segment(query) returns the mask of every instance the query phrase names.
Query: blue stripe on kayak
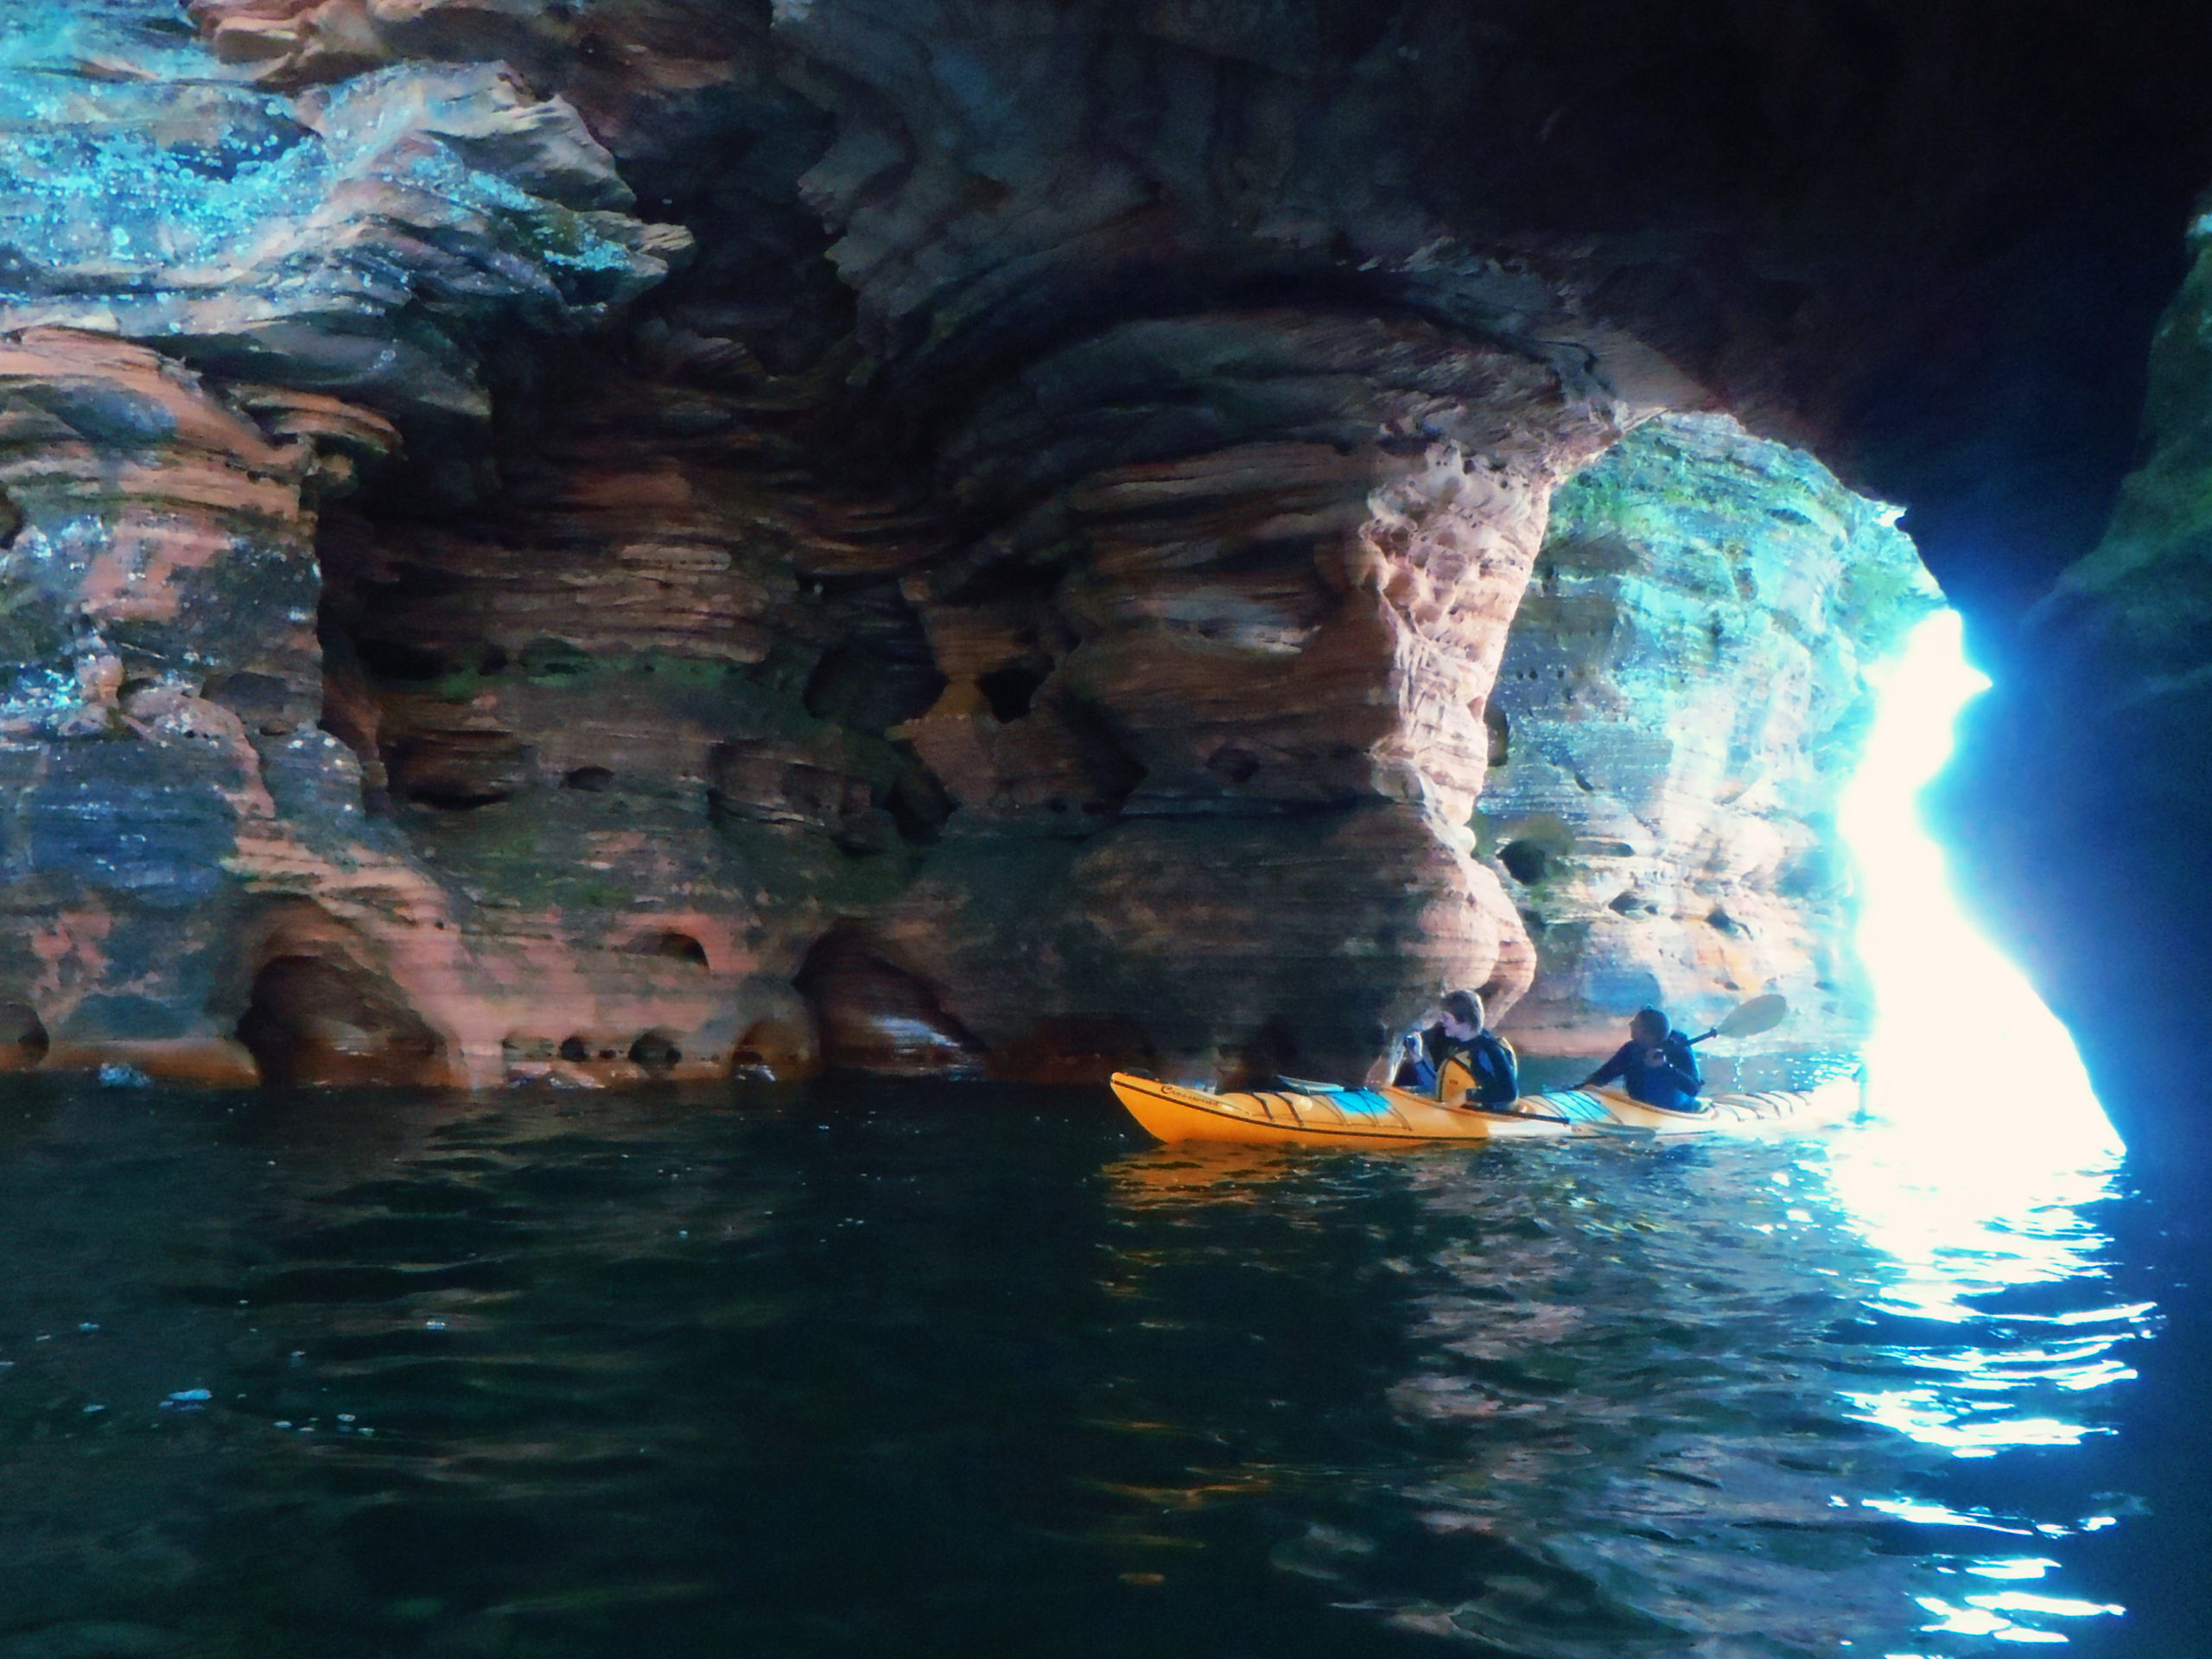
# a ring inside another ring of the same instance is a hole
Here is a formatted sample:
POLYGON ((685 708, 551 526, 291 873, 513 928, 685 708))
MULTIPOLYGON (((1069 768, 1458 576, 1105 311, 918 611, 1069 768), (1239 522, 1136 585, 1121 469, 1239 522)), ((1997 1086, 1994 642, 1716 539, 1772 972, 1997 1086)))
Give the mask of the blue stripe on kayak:
POLYGON ((1590 1094, 1583 1091, 1547 1092, 1539 1097, 1562 1112, 1571 1122, 1612 1122, 1614 1117, 1603 1103, 1590 1094))
POLYGON ((1349 1115, 1382 1116, 1389 1114, 1393 1109, 1392 1103, 1382 1094, 1370 1090, 1341 1090, 1332 1092, 1326 1097, 1330 1103, 1349 1115))

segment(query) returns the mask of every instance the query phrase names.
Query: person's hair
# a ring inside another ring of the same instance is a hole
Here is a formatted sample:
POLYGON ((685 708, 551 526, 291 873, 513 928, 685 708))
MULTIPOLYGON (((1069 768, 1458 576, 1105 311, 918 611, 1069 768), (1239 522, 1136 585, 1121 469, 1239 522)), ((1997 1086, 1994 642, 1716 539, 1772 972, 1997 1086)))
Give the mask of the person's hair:
POLYGON ((1462 1023, 1480 1029, 1485 1025, 1484 1007, 1478 994, 1469 990, 1454 990, 1446 994, 1440 1000, 1440 1007, 1444 1014, 1462 1023))
POLYGON ((1663 1040, 1670 1034, 1672 1027, 1668 1015, 1662 1011, 1655 1007, 1647 1007, 1639 1010, 1632 1018, 1631 1023, 1643 1027, 1651 1033, 1656 1039, 1663 1040))

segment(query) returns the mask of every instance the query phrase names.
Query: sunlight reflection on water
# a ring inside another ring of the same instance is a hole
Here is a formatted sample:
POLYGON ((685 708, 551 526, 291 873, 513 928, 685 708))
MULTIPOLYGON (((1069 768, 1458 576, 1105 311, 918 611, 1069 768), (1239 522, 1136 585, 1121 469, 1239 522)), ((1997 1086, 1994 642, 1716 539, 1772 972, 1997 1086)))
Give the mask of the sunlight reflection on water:
MULTIPOLYGON (((2079 1145, 2011 1147, 2004 1156, 1931 1155, 1931 1139, 1911 1122, 1872 1122, 1834 1139, 1806 1161, 1835 1200, 1844 1224, 1885 1258, 1866 1309, 1896 1330, 1886 1353, 1900 1371, 1874 1386, 1845 1384, 1839 1392, 1859 1419, 1957 1459, 1983 1460, 2069 1447, 2114 1432, 2112 1389, 2137 1377, 2126 1351, 2155 1329, 2155 1305, 2113 1300, 2107 1286, 2110 1241, 2083 1210, 2117 1197, 2118 1154, 2105 1150, 2080 1161, 2079 1145)), ((2109 1501, 2080 1512, 1979 1508, 1969 1513, 1904 1497, 1861 1499, 1861 1505, 1940 1535, 1967 1528, 2019 1537, 2023 1553, 1957 1560, 1952 1570, 1983 1579, 2039 1580, 2059 1566, 2043 1551, 2050 1541, 2116 1524, 2109 1501)), ((2098 1599, 2010 1590, 1916 1596, 1931 1634, 2010 1643, 2057 1644, 2072 1639, 2061 1626, 2123 1614, 2124 1607, 2098 1599)))
POLYGON ((1116 1198, 1135 1213, 1288 1217, 1336 1199, 1365 1209, 1402 1178, 1421 1201, 1435 1248, 1395 1262, 1414 1295, 1414 1363, 1389 1393, 1399 1419, 1442 1436, 1438 1454, 1396 1489, 1430 1535, 1464 1553, 1469 1589, 1456 1597, 1412 1583, 1416 1556, 1372 1510, 1322 1509, 1293 1570, 1340 1582, 1344 1600, 1402 1630, 1476 1641, 1534 1659, 1598 1659, 1627 1652, 1738 1658, 1834 1648, 1934 1658, 2070 1643, 2121 1619, 2072 1544, 2138 1511, 2126 1495, 2100 1490, 2089 1450, 2123 1421, 2130 1346, 2150 1333, 2149 1306, 2115 1304, 2101 1231, 2070 1205, 2109 1196, 2108 1172, 2090 1169, 2015 1207, 1955 1204, 1908 1133, 1878 1122, 1796 1142, 1653 1147, 1627 1141, 1465 1154, 1320 1160, 1251 1148, 1159 1148, 1116 1166, 1116 1198))
MULTIPOLYGON (((1838 820, 1859 867, 1861 910, 1857 944, 1875 993, 1878 1023, 1866 1052, 1872 1123, 1824 1147, 1816 1171, 1851 1230, 1887 1260, 1870 1312, 1902 1324, 1892 1354, 1916 1379, 1842 1391, 1860 1418, 1959 1459, 1991 1459, 2013 1449, 2075 1446, 2110 1429, 2094 1421, 2100 1393, 2137 1376, 2124 1353, 2152 1329, 2154 1306, 2099 1296, 2111 1243, 2084 1211, 2118 1196, 2123 1147, 2095 1097, 2069 1035, 2025 980, 1961 912, 1941 850, 1921 819, 1918 798, 1951 757, 1957 713, 1990 684, 1965 658, 1960 618, 1944 610, 1922 621, 1882 677, 1881 705, 1838 820)), ((2118 1615, 2125 1610, 2104 1602, 2010 1591, 1917 1599, 1934 1633, 2054 1645, 2069 1639, 2048 1622, 2118 1615)), ((1904 1498, 1864 1502, 1904 1522, 2048 1538, 2114 1524, 2115 1516, 1968 1516, 1904 1498)), ((1967 1563, 1961 1570, 1984 1578, 2039 1579, 2056 1564, 2037 1554, 1967 1563)))

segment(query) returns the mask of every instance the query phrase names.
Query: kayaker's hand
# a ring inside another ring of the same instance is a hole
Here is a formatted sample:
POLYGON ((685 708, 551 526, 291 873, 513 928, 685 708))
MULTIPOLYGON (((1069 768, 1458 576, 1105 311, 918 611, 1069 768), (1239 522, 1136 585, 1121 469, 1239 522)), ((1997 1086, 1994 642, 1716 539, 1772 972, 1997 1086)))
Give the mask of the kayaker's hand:
POLYGON ((1644 1056, 1644 1061, 1647 1065, 1653 1068, 1664 1068, 1669 1065, 1669 1058, 1664 1048, 1655 1047, 1646 1050, 1644 1056))

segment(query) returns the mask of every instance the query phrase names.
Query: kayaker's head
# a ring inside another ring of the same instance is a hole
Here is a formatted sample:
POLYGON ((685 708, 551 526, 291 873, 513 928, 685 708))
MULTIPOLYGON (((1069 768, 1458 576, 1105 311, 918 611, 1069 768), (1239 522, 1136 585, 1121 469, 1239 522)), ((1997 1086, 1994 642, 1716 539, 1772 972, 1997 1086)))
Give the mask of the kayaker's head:
POLYGON ((1480 1034, 1484 1024, 1485 1014, 1479 996, 1471 990, 1454 990, 1445 995, 1440 1001, 1443 1030, 1454 1041, 1465 1042, 1480 1034))
POLYGON ((1631 1017, 1630 1027, 1631 1039, 1648 1047, 1658 1047, 1665 1042, 1672 1029, 1669 1017, 1664 1012, 1655 1007, 1646 1007, 1631 1017))

